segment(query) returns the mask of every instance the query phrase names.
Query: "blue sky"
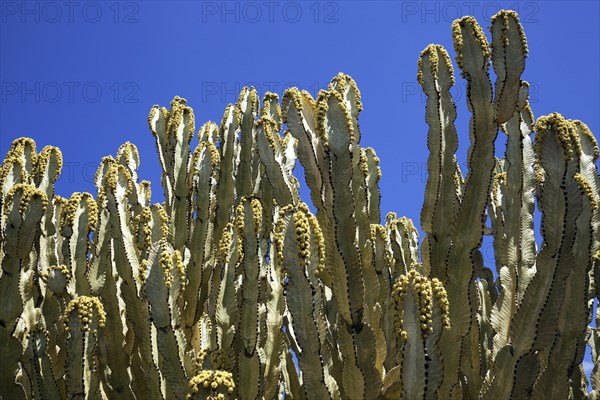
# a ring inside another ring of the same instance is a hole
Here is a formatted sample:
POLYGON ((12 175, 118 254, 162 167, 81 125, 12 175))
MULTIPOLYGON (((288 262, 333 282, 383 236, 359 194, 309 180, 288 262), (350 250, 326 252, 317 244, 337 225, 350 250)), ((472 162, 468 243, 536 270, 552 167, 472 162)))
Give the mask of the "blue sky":
MULTIPOLYGON (((425 100, 416 81, 418 55, 430 42, 445 45, 454 60, 450 26, 454 18, 472 14, 485 29, 491 16, 503 7, 518 11, 528 39, 530 52, 523 78, 531 83, 531 104, 536 118, 557 111, 571 119, 582 119, 598 137, 600 108, 600 2, 596 1, 233 1, 77 1, 0 1, 0 155, 4 155, 13 139, 24 135, 34 138, 40 148, 51 143, 62 150, 65 166, 56 187, 58 195, 67 196, 74 191, 95 191, 92 180, 101 157, 114 154, 123 142, 130 141, 137 145, 141 156, 140 178, 153 181, 153 201, 161 202, 160 168, 146 118, 153 103, 167 106, 175 94, 185 98, 195 111, 197 128, 207 120, 219 121, 228 102, 234 102, 243 85, 254 85, 261 94, 269 90, 282 94, 286 86, 297 86, 316 95, 339 71, 353 76, 362 94, 364 109, 360 117, 362 145, 373 147, 382 161, 382 214, 393 211, 411 218, 418 224, 426 178, 427 128, 424 118, 425 100)), ((465 84, 459 77, 454 92, 458 108, 459 160, 465 173, 469 115, 465 107, 465 84)), ((501 134, 497 154, 502 155, 503 138, 501 134)))
MULTIPOLYGON (((446 2, 398 1, 273 1, 225 2, 219 1, 29 2, 1 0, 0 5, 0 152, 3 156, 12 140, 20 136, 32 136, 40 146, 54 144, 62 150, 65 166, 56 191, 65 197, 74 191, 94 191, 92 178, 101 156, 115 154, 120 144, 128 140, 139 146, 141 161, 140 177, 154 182, 153 201, 162 201, 159 185, 160 170, 146 118, 153 103, 167 106, 175 94, 185 98, 195 111, 197 126, 208 120, 219 121, 228 102, 234 102, 243 85, 253 85, 262 93, 270 90, 281 94, 286 86, 298 86, 313 93, 324 87, 337 72, 349 73, 356 81, 363 95, 364 110, 360 118, 363 146, 372 146, 380 157, 383 174, 381 182, 383 215, 392 210, 418 221, 426 178, 426 125, 424 119, 425 99, 416 81, 417 62, 420 51, 429 43, 441 43, 453 54, 450 26, 454 17, 471 14, 487 29, 489 17, 502 7, 518 10, 531 48, 524 76, 532 85, 532 107, 536 117, 558 110, 568 118, 584 120, 596 135, 599 130, 599 12, 599 1, 446 2)), ((460 138, 459 159, 464 170, 468 137, 464 82, 458 78, 454 91, 459 113, 457 122, 460 138)))

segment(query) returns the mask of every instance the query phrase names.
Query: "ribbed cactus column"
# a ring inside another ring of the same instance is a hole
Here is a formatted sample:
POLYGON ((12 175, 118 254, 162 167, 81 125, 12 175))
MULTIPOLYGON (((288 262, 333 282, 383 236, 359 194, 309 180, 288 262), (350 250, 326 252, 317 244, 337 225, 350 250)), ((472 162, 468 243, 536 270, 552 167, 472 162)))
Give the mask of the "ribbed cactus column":
POLYGON ((195 135, 195 116, 185 100, 175 96, 169 109, 153 106, 148 119, 162 171, 161 203, 151 203, 150 182, 140 181, 138 148, 128 141, 101 161, 94 180, 98 193, 75 192, 67 199, 53 193, 63 163, 59 149, 47 145, 38 155, 33 139, 15 139, 0 168, 0 344, 3 366, 0 370, 0 396, 4 399, 100 398, 105 399, 491 399, 597 399, 600 388, 600 334, 590 324, 600 278, 600 180, 596 163, 600 152, 596 139, 584 123, 555 113, 535 120, 528 99, 529 85, 521 79, 528 49, 516 12, 502 10, 491 19, 491 42, 473 17, 463 17, 451 25, 458 66, 467 82, 467 105, 471 114, 466 176, 457 163, 456 109, 450 93, 455 81, 451 58, 441 45, 429 45, 420 55, 417 79, 427 96, 429 171, 421 219, 425 236, 419 249, 418 231, 411 220, 389 211, 382 222, 379 161, 373 149, 361 147, 358 118, 363 106, 356 82, 340 72, 315 99, 307 92, 289 88, 280 103, 278 95, 266 92, 261 101, 255 88, 243 88, 236 102, 227 106, 220 125, 206 121, 195 135), (484 234, 493 236, 497 280, 484 261, 480 248, 484 234), (293 174, 297 159, 302 164, 315 215, 299 196, 300 183, 293 174), (591 393, 582 363, 586 342, 592 349, 591 393), (541 212, 541 245, 535 246, 534 202, 541 212), (507 136, 504 157, 494 157, 498 129, 507 136), (490 61, 497 80, 490 82, 490 61))

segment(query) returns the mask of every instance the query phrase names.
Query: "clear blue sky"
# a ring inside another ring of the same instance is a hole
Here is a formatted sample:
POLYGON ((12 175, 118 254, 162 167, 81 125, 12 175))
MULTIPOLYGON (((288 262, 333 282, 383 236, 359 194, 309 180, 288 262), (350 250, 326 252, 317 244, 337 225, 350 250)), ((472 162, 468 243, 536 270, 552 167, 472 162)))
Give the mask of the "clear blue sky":
MULTIPOLYGON (((373 147, 382 161, 382 212, 395 211, 418 221, 426 178, 426 125, 424 119, 425 100, 416 81, 418 53, 429 43, 441 43, 453 54, 450 26, 454 17, 473 14, 486 29, 490 18, 501 6, 519 11, 531 50, 524 76, 532 85, 532 106, 536 117, 558 110, 568 118, 583 120, 597 136, 600 131, 599 34, 600 10, 598 1, 445 2, 399 1, 258 1, 240 2, 204 1, 44 2, 1 1, 0 6, 0 154, 4 155, 11 141, 20 136, 32 136, 40 146, 54 144, 62 150, 65 166, 56 190, 65 197, 74 191, 94 191, 92 178, 101 156, 115 154, 120 144, 128 140, 139 146, 141 161, 141 178, 153 181, 153 201, 162 201, 159 184, 160 170, 146 118, 153 103, 168 106, 175 94, 186 98, 195 111, 197 126, 208 120, 220 121, 225 105, 236 100, 241 87, 252 83, 261 93, 270 90, 281 94, 285 86, 296 85, 313 93, 324 87, 337 72, 349 73, 356 81, 363 96, 364 110, 360 118, 363 145, 373 147)), ((460 138, 459 158, 464 170, 469 118, 464 102, 464 82, 458 78, 455 92, 459 115, 457 122, 460 138)))

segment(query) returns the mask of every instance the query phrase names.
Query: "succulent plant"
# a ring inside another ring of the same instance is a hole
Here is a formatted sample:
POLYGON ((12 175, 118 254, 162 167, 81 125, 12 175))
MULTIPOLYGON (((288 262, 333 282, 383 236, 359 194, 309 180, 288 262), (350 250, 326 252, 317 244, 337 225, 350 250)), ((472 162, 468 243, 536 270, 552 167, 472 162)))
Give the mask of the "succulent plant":
POLYGON ((290 87, 281 98, 268 92, 260 102, 255 88, 243 88, 237 102, 227 107, 220 125, 208 121, 196 131, 193 111, 184 98, 175 97, 169 109, 153 106, 148 119, 161 165, 164 202, 151 204, 150 182, 138 180, 140 160, 136 146, 128 142, 102 161, 95 176, 96 194, 75 192, 68 200, 53 193, 62 165, 61 151, 51 146, 38 153, 33 139, 15 139, 0 168, 0 343, 3 365, 0 375, 1 399, 284 399, 599 399, 600 386, 600 331, 590 325, 600 272, 598 143, 586 125, 555 113, 535 119, 528 101, 528 83, 522 80, 528 46, 517 14, 502 10, 491 19, 491 44, 474 18, 464 17, 451 24, 457 62, 467 86, 467 105, 471 114, 467 172, 464 176, 457 163, 456 109, 450 91, 456 80, 449 53, 440 45, 428 45, 419 58, 417 79, 427 97, 429 171, 420 222, 425 235, 420 244, 414 222, 391 211, 383 219, 380 210, 380 161, 373 149, 361 147, 358 118, 362 108, 360 92, 352 78, 340 72, 315 99, 306 91, 290 87), (493 237, 496 275, 484 263, 480 246, 486 233, 493 237), (301 163, 311 198, 302 200, 294 172, 297 160, 301 163), (591 393, 582 364, 586 343, 592 350, 591 393), (535 245, 534 202, 541 213, 541 245, 535 245), (506 138, 505 157, 494 157, 496 142, 506 138), (497 80, 490 81, 490 64, 497 80))

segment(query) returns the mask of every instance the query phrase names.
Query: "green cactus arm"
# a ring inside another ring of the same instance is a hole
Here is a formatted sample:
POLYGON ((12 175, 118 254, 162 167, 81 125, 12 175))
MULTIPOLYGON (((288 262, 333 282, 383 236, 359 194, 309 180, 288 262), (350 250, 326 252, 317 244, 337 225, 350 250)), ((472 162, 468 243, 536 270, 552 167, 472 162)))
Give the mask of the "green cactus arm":
POLYGON ((62 154, 57 147, 49 146, 45 146, 37 157, 36 163, 33 173, 33 184, 45 193, 48 199, 52 198, 54 194, 54 187, 53 185, 59 177, 63 163, 62 154))
POLYGON ((402 297, 401 303, 397 307, 402 310, 402 318, 405 322, 401 325, 404 329, 398 333, 403 339, 401 368, 402 390, 402 397, 411 398, 423 398, 425 395, 425 347, 422 339, 421 324, 420 318, 421 314, 417 309, 420 305, 419 297, 412 289, 402 297))
POLYGON ((297 88, 292 88, 286 90, 282 100, 283 106, 283 119, 292 135, 298 140, 298 157, 304 169, 305 180, 310 190, 311 199, 317 210, 323 210, 323 206, 326 187, 325 184, 329 178, 329 170, 326 165, 324 142, 319 135, 317 125, 317 106, 315 101, 309 93, 305 91, 300 92, 297 88))
POLYGON ((472 114, 470 125, 471 144, 468 151, 468 173, 462 193, 461 203, 452 226, 453 243, 446 260, 447 274, 445 284, 452 307, 451 312, 452 328, 444 335, 440 345, 444 362, 444 380, 438 392, 438 397, 450 397, 465 390, 464 384, 459 386, 460 372, 460 354, 464 345, 464 339, 472 324, 476 309, 472 301, 475 297, 473 280, 475 271, 474 259, 482 239, 485 220, 484 216, 494 165, 494 143, 497 133, 497 126, 494 118, 492 104, 492 88, 488 73, 489 55, 489 45, 482 30, 473 17, 465 17, 456 21, 452 24, 454 45, 457 55, 457 62, 462 71, 462 75, 467 81, 467 105, 472 114))
POLYGON ((130 142, 126 142, 117 150, 116 162, 121 165, 127 168, 132 178, 132 183, 133 187, 129 194, 128 198, 131 204, 132 210, 135 214, 139 213, 143 207, 149 206, 151 195, 150 182, 144 181, 138 183, 138 175, 137 171, 140 165, 139 154, 136 146, 130 142))
POLYGON ((187 393, 188 379, 184 370, 182 353, 184 349, 180 347, 173 324, 173 302, 178 296, 185 273, 173 260, 173 249, 167 242, 163 241, 154 245, 148 261, 148 269, 147 276, 144 281, 143 292, 149 303, 152 323, 156 329, 156 340, 160 357, 161 370, 168 384, 168 390, 176 399, 183 399, 187 393))
POLYGON ((490 28, 492 35, 492 61, 494 70, 496 74, 494 108, 497 123, 502 124, 511 119, 519 101, 519 95, 521 83, 520 77, 524 70, 528 50, 525 36, 516 12, 509 10, 502 10, 491 18, 492 24, 490 28))
POLYGON ((135 245, 136 240, 132 226, 132 220, 128 205, 128 197, 133 188, 131 176, 127 168, 121 165, 113 164, 106 172, 103 178, 102 189, 101 193, 105 196, 108 202, 107 206, 111 217, 111 225, 112 237, 116 239, 116 245, 114 249, 116 253, 115 257, 118 261, 116 264, 120 275, 130 286, 129 290, 138 291, 141 283, 139 279, 140 262, 139 255, 139 251, 135 245))
MULTIPOLYGON (((418 263, 418 233, 411 220, 405 217, 397 218, 396 214, 392 212, 386 216, 386 222, 387 236, 393 256, 394 262, 393 274, 395 274, 394 279, 400 274, 407 274, 413 264, 418 263)), ((425 268, 420 265, 419 268, 425 268)))
POLYGON ((93 243, 90 244, 90 252, 92 255, 89 265, 89 269, 86 274, 90 287, 91 293, 95 295, 99 294, 103 290, 106 278, 107 271, 111 263, 110 256, 111 235, 110 214, 106 204, 106 199, 104 195, 99 194, 96 199, 98 214, 96 228, 94 232, 93 243))
POLYGON ((361 260, 355 239, 356 221, 353 216, 354 206, 351 186, 352 172, 352 158, 350 144, 355 142, 353 124, 349 110, 345 108, 343 96, 336 91, 323 92, 318 100, 319 122, 318 128, 322 137, 327 138, 327 150, 329 154, 329 168, 336 173, 330 176, 330 185, 333 194, 332 211, 333 221, 335 228, 335 242, 339 256, 343 263, 335 263, 341 267, 342 271, 332 271, 332 273, 341 284, 334 287, 334 293, 338 299, 338 304, 348 303, 350 315, 346 315, 342 310, 341 314, 347 324, 352 325, 356 328, 361 324, 361 318, 364 289, 361 273, 361 260))
POLYGON ((326 384, 323 354, 324 337, 319 325, 323 323, 321 312, 322 297, 316 276, 317 271, 322 268, 323 258, 322 251, 310 237, 315 234, 307 216, 308 208, 295 210, 291 204, 280 209, 275 230, 275 252, 272 256, 280 258, 275 262, 280 262, 284 267, 289 280, 285 292, 286 303, 289 310, 294 332, 287 330, 292 339, 299 346, 297 354, 299 367, 302 372, 302 389, 306 397, 325 398, 333 397, 326 384))
POLYGON ((7 159, 17 158, 20 160, 23 167, 24 177, 24 182, 30 182, 37 161, 36 144, 33 139, 26 137, 21 137, 13 141, 5 157, 7 159))
POLYGON ((536 246, 533 225, 534 192, 535 180, 533 169, 534 158, 532 142, 529 136, 533 128, 533 116, 527 102, 528 84, 523 82, 520 95, 520 101, 523 105, 502 128, 507 135, 506 153, 503 171, 496 175, 489 208, 489 213, 494 233, 494 254, 496 258, 496 268, 501 279, 502 290, 499 295, 500 300, 495 303, 492 313, 491 322, 496 332, 494 339, 494 353, 509 342, 510 321, 535 271, 534 267, 536 246))
POLYGON ((328 91, 335 91, 340 94, 344 102, 344 106, 348 110, 350 119, 352 122, 354 143, 357 144, 360 142, 360 132, 358 128, 358 114, 362 111, 363 107, 361 100, 361 94, 354 80, 349 76, 340 72, 332 79, 328 86, 328 91))
POLYGON ((128 169, 131 175, 134 182, 138 181, 137 171, 140 165, 140 161, 139 154, 137 147, 133 144, 128 141, 120 146, 117 152, 116 161, 117 163, 122 165, 128 169))
MULTIPOLYGON (((487 195, 492 179, 491 175, 494 165, 493 149, 498 127, 494 121, 492 109, 492 89, 488 74, 489 52, 489 46, 481 28, 473 17, 465 17, 453 23, 453 36, 454 44, 457 54, 457 62, 462 71, 462 75, 467 79, 467 105, 472 114, 470 129, 471 142, 468 153, 468 173, 460 207, 457 213, 453 228, 453 233, 461 246, 454 246, 461 253, 468 252, 480 243, 483 230, 482 216, 485 210, 487 195)), ((471 280, 466 275, 464 279, 457 279, 465 285, 469 285, 471 280)), ((452 319, 458 324, 460 319, 452 319)), ((452 309, 461 308, 459 304, 452 309)), ((449 275, 455 271, 448 270, 449 275)))
POLYGON ((49 333, 42 321, 43 320, 39 320, 35 327, 28 333, 26 348, 22 365, 31 381, 31 397, 43 399, 64 398, 65 396, 61 391, 57 382, 57 378, 53 371, 53 360, 47 352, 47 348, 49 344, 49 333))
POLYGON ((212 275, 211 294, 208 306, 209 315, 213 324, 211 349, 227 355, 225 365, 218 365, 223 369, 233 369, 233 360, 230 356, 233 352, 233 343, 235 332, 235 324, 239 317, 239 308, 235 282, 236 278, 236 266, 242 256, 241 243, 232 223, 228 223, 221 237, 215 260, 215 267, 212 275))
MULTIPOLYGON (((320 137, 326 144, 329 167, 336 174, 330 175, 328 185, 331 189, 332 198, 326 202, 327 206, 324 210, 329 213, 329 226, 325 221, 321 224, 329 227, 324 236, 330 238, 335 245, 331 253, 333 265, 330 271, 332 288, 342 317, 339 321, 338 336, 343 361, 343 370, 342 374, 344 385, 351 393, 377 393, 381 384, 381 377, 377 370, 373 359, 375 336, 372 329, 363 321, 364 307, 364 284, 362 274, 362 258, 357 240, 364 240, 368 238, 369 228, 365 226, 361 236, 356 217, 355 193, 364 181, 358 162, 359 152, 356 116, 360 110, 360 102, 356 94, 348 107, 347 92, 340 87, 340 92, 336 89, 321 93, 318 100, 318 129, 320 137), (339 272, 333 266, 339 266, 339 272), (350 316, 344 313, 350 310, 350 316)), ((344 85, 352 86, 346 76, 344 85)), ((339 80, 333 79, 334 86, 340 84, 339 80)))
MULTIPOLYGON (((142 297, 144 276, 147 272, 148 260, 140 260, 133 230, 128 205, 128 195, 133 189, 130 172, 127 168, 114 162, 106 162, 107 167, 100 166, 97 175, 101 185, 99 191, 102 202, 106 201, 105 209, 109 212, 112 241, 111 245, 112 265, 106 273, 117 273, 120 278, 117 283, 119 296, 110 298, 111 302, 117 301, 121 298, 125 305, 125 315, 137 342, 143 366, 133 363, 135 375, 144 375, 149 383, 144 389, 156 394, 157 390, 157 380, 151 340, 149 336, 151 329, 147 298, 142 297), (142 373, 140 368, 146 368, 147 373, 142 373)), ((168 217, 164 208, 160 207, 153 212, 152 221, 159 221, 152 234, 167 237, 169 232, 168 225, 168 217)), ((117 306, 111 304, 112 309, 117 306)))
POLYGON ((535 150, 538 182, 541 186, 539 204, 542 211, 542 229, 543 239, 542 248, 536 259, 536 273, 527 288, 522 300, 512 318, 509 333, 512 342, 498 352, 493 370, 494 381, 482 390, 483 398, 492 398, 509 395, 512 387, 532 388, 536 376, 532 374, 513 375, 514 371, 520 370, 527 363, 535 363, 538 356, 536 352, 551 348, 554 338, 555 327, 559 319, 560 309, 565 295, 567 278, 572 274, 575 263, 573 248, 577 227, 563 222, 575 219, 582 211, 582 196, 580 186, 574 178, 579 162, 576 147, 575 130, 572 124, 557 113, 549 116, 540 118, 536 124, 535 150))
POLYGON ((210 276, 212 271, 211 250, 214 244, 214 223, 217 206, 217 189, 220 160, 218 151, 214 144, 208 141, 200 141, 193 155, 190 168, 190 178, 191 209, 195 210, 196 216, 192 223, 193 231, 190 240, 190 248, 193 249, 187 274, 188 284, 184 294, 186 306, 183 312, 183 320, 186 328, 190 330, 198 320, 203 311, 203 307, 208 297, 210 276))
POLYGON ((235 189, 235 175, 238 169, 239 161, 239 142, 237 138, 240 129, 241 117, 239 108, 230 104, 226 109, 223 116, 220 127, 220 142, 219 151, 221 162, 220 166, 217 193, 217 197, 219 201, 215 223, 215 231, 216 235, 214 239, 215 243, 219 243, 222 234, 225 227, 229 222, 234 210, 235 202, 237 195, 235 189))
POLYGON ((151 109, 148 119, 151 131, 156 141, 156 145, 160 158, 163 171, 162 179, 165 192, 168 215, 172 218, 174 229, 174 245, 179 250, 187 240, 188 220, 189 222, 187 173, 190 154, 189 144, 194 134, 195 129, 193 109, 186 105, 186 100, 176 96, 171 103, 171 111, 155 106, 151 109))
MULTIPOLYGON (((378 274, 381 274, 383 268, 387 267, 383 255, 383 248, 385 248, 385 242, 381 236, 383 229, 379 224, 373 224, 370 228, 370 237, 366 241, 362 250, 363 258, 363 275, 366 289, 364 302, 365 306, 364 321, 370 327, 373 332, 374 338, 374 346, 373 351, 374 361, 374 365, 377 370, 380 377, 384 375, 384 365, 387 355, 387 342, 395 342, 392 340, 386 341, 386 338, 383 320, 385 307, 385 300, 389 293, 385 280, 379 278, 378 274)), ((373 393, 377 393, 380 389, 376 389, 373 393)))
POLYGON ((29 268, 30 253, 41 228, 40 224, 48 203, 45 193, 31 185, 23 184, 17 184, 10 189, 4 200, 0 230, 2 228, 4 246, 0 255, 0 263, 2 267, 2 274, 0 278, 0 290, 2 294, 0 301, 0 346, 3 350, 3 367, 0 376, 0 396, 15 399, 26 398, 22 387, 15 382, 15 376, 21 356, 24 350, 23 345, 13 334, 25 305, 20 294, 21 286, 20 281, 26 278, 22 273, 29 268))
POLYGON ((100 371, 95 367, 99 362, 99 343, 102 339, 102 330, 105 326, 106 316, 102 303, 95 297, 80 296, 71 301, 65 311, 64 320, 67 332, 67 358, 65 362, 67 397, 74 399, 86 399, 95 398, 100 390, 100 371))
POLYGON ((295 139, 290 138, 285 141, 281 138, 276 130, 276 123, 271 119, 267 117, 262 117, 256 124, 256 131, 258 151, 268 179, 272 187, 276 189, 273 193, 274 197, 280 205, 297 204, 299 200, 298 187, 298 183, 286 164, 286 160, 290 160, 295 164, 295 151, 296 143, 295 139))
POLYGON ((209 121, 204 124, 200 127, 198 134, 198 142, 209 142, 213 144, 217 143, 220 137, 219 127, 215 122, 209 121))
MULTIPOLYGON (((267 269, 266 292, 267 296, 266 305, 266 338, 263 348, 265 361, 264 388, 263 394, 265 398, 276 398, 276 393, 280 390, 281 382, 281 375, 286 373, 285 368, 285 361, 286 353, 289 353, 288 347, 283 330, 283 324, 285 309, 284 284, 285 284, 285 271, 282 258, 271 256, 267 265, 267 269)), ((274 231, 272 231, 270 243, 269 254, 274 255, 277 251, 274 231)), ((275 219, 273 224, 277 225, 277 219, 275 219)))
POLYGON ((366 148, 364 151, 366 159, 366 163, 368 172, 366 178, 367 200, 367 209, 370 221, 370 224, 376 224, 380 223, 381 219, 380 209, 381 195, 379 188, 379 183, 382 174, 379 165, 381 160, 377 156, 374 149, 370 148, 366 148))
MULTIPOLYGON (((253 128, 256 119, 259 113, 259 108, 260 104, 257 92, 255 88, 244 87, 241 92, 235 106, 238 110, 240 115, 240 120, 239 165, 237 173, 236 186, 236 194, 240 197, 253 195, 253 186, 258 174, 258 160, 254 155, 256 151, 256 133, 253 128)), ((278 101, 275 97, 275 105, 278 101)))
POLYGON ((563 223, 574 218, 581 212, 581 200, 580 187, 573 177, 578 167, 578 157, 573 141, 574 130, 571 123, 558 114, 552 114, 547 117, 541 117, 536 124, 536 163, 542 170, 543 182, 541 187, 539 204, 542 211, 542 231, 544 240, 536 262, 537 272, 529 286, 536 282, 532 289, 528 289, 514 317, 510 332, 518 352, 525 351, 532 346, 536 349, 548 344, 552 337, 547 324, 554 324, 558 315, 558 311, 565 289, 565 280, 574 268, 572 252, 576 231, 572 225, 563 223), (561 253, 561 257, 554 256, 561 253))
POLYGON ((73 277, 71 290, 70 294, 89 295, 91 291, 90 285, 86 275, 88 263, 88 251, 90 244, 89 236, 90 232, 94 231, 98 220, 98 208, 95 200, 90 193, 80 193, 76 192, 71 197, 66 207, 65 211, 61 216, 61 230, 65 239, 63 243, 62 252, 63 256, 68 263, 73 277))
MULTIPOLYGON (((566 281, 566 286, 556 324, 557 333, 547 360, 547 365, 543 372, 536 382, 533 393, 536 396, 547 391, 548 386, 551 382, 553 397, 568 396, 570 388, 571 373, 583 360, 585 348, 585 338, 591 306, 587 290, 589 278, 588 273, 593 267, 593 255, 599 244, 600 240, 598 234, 600 226, 598 212, 598 186, 590 184, 584 176, 598 179, 598 171, 593 161, 597 145, 587 126, 579 121, 570 121, 574 130, 573 135, 574 152, 579 160, 579 171, 573 177, 579 186, 581 206, 581 212, 575 220, 576 228, 574 243, 571 250, 573 254, 573 268, 566 281)), ((576 201, 572 200, 568 207, 579 206, 576 201)))
POLYGON ((261 248, 261 241, 265 241, 264 234, 264 226, 262 206, 259 200, 255 198, 242 197, 239 204, 236 208, 235 225, 242 242, 242 249, 243 257, 239 266, 241 277, 244 283, 240 289, 240 308, 239 319, 236 323, 236 349, 238 376, 238 389, 241 396, 245 398, 256 398, 262 390, 262 376, 264 366, 260 361, 257 345, 259 340, 259 300, 261 293, 264 289, 261 284, 260 273, 264 261, 260 254, 261 248))
MULTIPOLYGON (((132 384, 128 368, 132 362, 131 355, 123 348, 127 340, 125 334, 127 327, 126 322, 121 318, 121 313, 125 311, 120 306, 118 299, 119 294, 117 283, 114 278, 113 268, 108 263, 105 280, 101 296, 106 314, 106 319, 104 333, 104 338, 106 345, 106 364, 110 370, 107 377, 107 383, 113 393, 117 393, 124 398, 135 398, 132 388, 132 384)), ((160 395, 160 391, 156 391, 158 382, 156 372, 153 377, 149 372, 145 377, 145 384, 148 390, 143 393, 154 396, 160 395)), ((146 368, 157 368, 152 364, 146 364, 146 368)), ((139 347, 143 347, 142 342, 139 347)))
POLYGON ((457 191, 454 173, 455 153, 458 147, 458 139, 454 122, 456 115, 456 109, 449 90, 454 84, 454 74, 449 55, 441 45, 430 45, 420 54, 418 80, 427 96, 426 121, 429 126, 428 139, 428 146, 430 153, 428 160, 428 175, 425 192, 425 197, 421 213, 421 225, 426 235, 423 241, 421 253, 423 257, 424 267, 427 271, 431 271, 432 276, 444 277, 446 273, 445 259, 447 255, 447 250, 452 236, 450 229, 458 206, 457 191))
POLYGON ((411 398, 421 397, 425 398, 433 396, 441 383, 443 376, 439 350, 437 344, 443 330, 448 329, 450 325, 448 317, 449 304, 447 294, 441 282, 436 278, 430 280, 416 271, 422 267, 415 264, 415 269, 411 269, 406 275, 401 275, 394 284, 392 295, 393 301, 395 333, 399 336, 401 351, 398 355, 397 362, 401 369, 401 373, 396 378, 402 381, 400 385, 404 397, 411 398))
MULTIPOLYGON (((11 189, 13 187, 18 184, 26 183, 26 174, 23 162, 19 157, 9 153, 4 160, 0 168, 0 211, 4 209, 5 197, 11 189)), ((3 238, 4 233, 2 229, 0 229, 0 252, 5 244, 3 238)), ((3 213, 0 213, 0 225, 4 219, 3 213)))

